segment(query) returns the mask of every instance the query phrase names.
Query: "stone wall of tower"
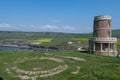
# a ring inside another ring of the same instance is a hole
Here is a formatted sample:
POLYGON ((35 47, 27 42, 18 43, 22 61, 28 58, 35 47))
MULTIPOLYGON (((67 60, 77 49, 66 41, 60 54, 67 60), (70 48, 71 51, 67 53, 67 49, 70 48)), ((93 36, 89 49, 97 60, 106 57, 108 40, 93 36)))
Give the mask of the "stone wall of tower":
POLYGON ((111 32, 111 27, 112 23, 111 25, 111 20, 94 20, 94 27, 93 36, 96 37, 111 37, 112 31, 111 32))

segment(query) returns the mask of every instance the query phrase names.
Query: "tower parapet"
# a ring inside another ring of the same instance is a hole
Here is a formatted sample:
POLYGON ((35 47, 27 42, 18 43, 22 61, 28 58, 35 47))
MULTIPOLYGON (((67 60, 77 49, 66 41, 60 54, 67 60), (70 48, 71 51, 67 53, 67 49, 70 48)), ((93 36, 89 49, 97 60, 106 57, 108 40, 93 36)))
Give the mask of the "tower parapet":
POLYGON ((101 15, 99 16, 95 16, 94 19, 95 21, 102 20, 112 20, 112 17, 110 16, 105 15, 101 15))

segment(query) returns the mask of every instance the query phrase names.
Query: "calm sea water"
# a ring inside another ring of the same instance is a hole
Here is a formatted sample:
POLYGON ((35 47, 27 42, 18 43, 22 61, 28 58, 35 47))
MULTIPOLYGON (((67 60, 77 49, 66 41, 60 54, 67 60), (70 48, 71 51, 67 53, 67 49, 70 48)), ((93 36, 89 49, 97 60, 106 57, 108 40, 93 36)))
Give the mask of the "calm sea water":
MULTIPOLYGON (((0 50, 5 51, 23 51, 34 50, 34 51, 38 50, 42 51, 46 51, 47 50, 44 48, 26 48, 14 47, 4 46, 0 46, 0 50)), ((46 49, 48 50, 55 50, 53 49, 46 49)))
POLYGON ((3 46, 5 47, 1 46, 0 45, 0 50, 5 51, 11 51, 24 50, 29 50, 31 49, 26 49, 17 47, 13 47, 3 46))

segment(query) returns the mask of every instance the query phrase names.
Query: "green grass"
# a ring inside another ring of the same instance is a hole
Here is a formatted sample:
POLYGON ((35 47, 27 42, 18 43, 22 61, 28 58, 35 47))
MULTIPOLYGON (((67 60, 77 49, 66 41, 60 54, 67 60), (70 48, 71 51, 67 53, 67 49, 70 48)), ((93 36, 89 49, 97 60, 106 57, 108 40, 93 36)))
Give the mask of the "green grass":
POLYGON ((76 41, 81 41, 88 42, 88 38, 82 38, 84 37, 80 38, 71 38, 71 40, 76 41))
POLYGON ((119 49, 120 47, 120 38, 117 39, 117 45, 119 49))
MULTIPOLYGON (((38 67, 40 66, 42 70, 48 70, 56 67, 60 65, 64 65, 66 64, 68 65, 68 69, 63 72, 60 73, 53 76, 48 77, 44 78, 38 77, 37 80, 120 80, 120 58, 110 57, 106 57, 93 55, 82 53, 75 51, 52 51, 48 53, 52 54, 54 55, 47 56, 43 54, 45 52, 39 51, 35 51, 31 52, 27 51, 16 51, 10 52, 4 51, 0 51, 0 77, 3 77, 4 79, 5 80, 22 80, 7 73, 6 70, 7 68, 11 68, 15 66, 23 70, 33 70, 34 67, 38 67), (64 62, 62 63, 58 63, 54 61, 50 60, 42 60, 38 59, 32 60, 27 60, 21 63, 13 63, 16 61, 20 61, 25 59, 26 58, 32 59, 38 57, 36 58, 45 57, 53 57, 58 58, 64 60, 64 62), (86 60, 87 61, 77 61, 70 59, 66 59, 59 56, 72 56, 82 58, 86 60), (71 74, 71 72, 76 71, 76 66, 79 66, 80 68, 79 74, 71 74)), ((77 44, 71 45, 76 47, 76 48, 80 46, 84 46, 88 45, 88 38, 93 36, 91 35, 93 34, 78 34, 52 33, 39 33, 29 32, 31 33, 23 32, 0 32, 0 42, 4 42, 5 40, 3 39, 27 39, 27 40, 43 38, 53 38, 53 40, 49 43, 42 44, 45 45, 51 46, 56 45, 63 45, 67 43, 68 41, 72 41, 76 43, 77 44), (76 42, 80 40, 81 43, 79 44, 76 42), (76 39, 71 39, 74 38, 76 39)), ((119 29, 118 32, 116 34, 112 34, 114 35, 114 37, 119 37, 119 29)), ((118 38, 118 48, 120 48, 120 39, 118 38)), ((17 75, 19 74, 14 71, 10 71, 15 75, 17 75)), ((22 75, 24 74, 20 74, 18 75, 22 75)))
MULTIPOLYGON (((4 79, 5 80, 22 80, 13 76, 8 74, 5 70, 7 68, 11 68, 9 67, 16 66, 20 68, 20 69, 29 70, 30 70, 35 67, 42 66, 42 69, 51 69, 61 64, 62 65, 66 64, 68 65, 68 69, 63 72, 60 73, 53 76, 42 78, 37 78, 37 80, 120 80, 120 58, 110 57, 106 57, 93 55, 82 53, 75 51, 52 51, 48 53, 52 54, 54 55, 46 56, 43 53, 45 52, 39 52, 35 51, 31 52, 28 51, 14 52, 0 51, 0 77, 3 77, 4 79), (25 57, 29 58, 42 57, 42 56, 49 57, 55 57, 64 60, 64 63, 58 63, 54 61, 46 60, 31 60, 31 61, 29 60, 22 63, 18 63, 16 64, 13 62, 24 59, 25 57), (82 58, 87 60, 85 61, 77 61, 70 59, 66 59, 59 56, 72 56, 82 58), (80 70, 78 74, 72 74, 70 73, 76 70, 76 66, 80 66, 80 70)), ((15 74, 14 70, 13 73, 15 74)), ((18 75, 17 72, 16 75, 18 75)))
POLYGON ((57 67, 59 64, 60 66, 60 64, 54 61, 47 60, 43 60, 37 59, 35 60, 29 60, 22 63, 16 64, 16 66, 17 66, 21 69, 28 70, 32 70, 33 68, 34 67, 30 65, 32 64, 33 65, 36 67, 37 67, 41 66, 41 69, 44 70, 48 70, 54 68, 52 67, 57 67), (51 66, 47 67, 49 66, 47 65, 53 65, 51 66), (44 65, 43 66, 43 64, 44 64, 44 65), (25 66, 26 66, 26 67, 25 68, 25 66))
POLYGON ((3 39, 33 39, 46 38, 53 38, 64 37, 68 37, 79 36, 79 34, 66 33, 52 32, 24 32, 10 31, 0 31, 0 38, 3 39))

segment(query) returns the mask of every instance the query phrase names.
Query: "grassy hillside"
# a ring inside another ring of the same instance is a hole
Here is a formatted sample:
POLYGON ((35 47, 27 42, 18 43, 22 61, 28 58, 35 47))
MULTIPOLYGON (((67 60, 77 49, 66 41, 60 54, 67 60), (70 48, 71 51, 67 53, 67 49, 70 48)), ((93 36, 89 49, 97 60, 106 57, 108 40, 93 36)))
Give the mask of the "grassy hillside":
MULTIPOLYGON (((66 33, 52 32, 17 32, 13 31, 15 32, 7 31, 0 31, 0 39, 31 39, 46 38, 51 38, 66 37, 68 38, 73 37, 77 37, 88 38, 92 37, 92 33, 86 33, 80 34, 66 33)), ((120 29, 116 29, 118 30, 113 30, 112 33, 113 36, 116 37, 120 37, 120 29)))
MULTIPOLYGON (((92 33, 77 34, 70 33, 66 33, 52 32, 16 32, 4 31, 0 31, 0 43, 9 43, 7 44, 12 43, 16 42, 14 41, 19 41, 19 42, 24 44, 25 43, 29 41, 29 40, 36 41, 40 40, 41 39, 47 39, 45 38, 50 39, 51 39, 53 40, 49 43, 45 43, 42 45, 58 45, 65 44, 69 41, 81 41, 88 43, 88 40, 91 36, 92 38, 92 33), (74 40, 71 38, 77 38, 80 40, 74 40), (83 41, 83 39, 82 38, 86 39, 87 40, 83 41), (16 40, 17 39, 19 40, 16 40)), ((120 47, 119 41, 120 35, 120 31, 119 29, 117 30, 113 30, 112 33, 113 37, 117 37, 118 39, 118 46, 120 47)))
POLYGON ((26 80, 31 80, 33 78, 31 77, 36 77, 36 80, 120 80, 120 59, 118 58, 111 57, 107 57, 92 55, 78 52, 72 51, 58 51, 50 52, 46 54, 43 53, 45 52, 6 52, 0 51, 0 77, 4 78, 4 80, 21 80, 21 78, 22 78, 30 78, 26 80), (50 74, 57 72, 58 70, 58 72, 58 73, 51 75, 50 74), (42 73, 37 73, 40 71, 42 71, 42 73), (62 71, 60 72, 59 72, 60 70, 62 71), (50 73, 51 72, 53 73, 50 73))
POLYGON ((7 31, 0 31, 0 38, 3 39, 32 39, 45 38, 51 38, 64 37, 69 37, 78 36, 79 34, 65 33, 49 32, 17 32, 13 31, 15 32, 7 31))
POLYGON ((116 29, 118 30, 113 30, 112 33, 113 36, 116 37, 120 38, 120 29, 116 29))
MULTIPOLYGON (((4 79, 5 80, 31 80, 32 78, 36 78, 36 80, 120 80, 120 58, 110 57, 99 56, 87 54, 75 51, 69 50, 65 51, 51 51, 48 53, 43 52, 45 51, 16 51, 10 52, 4 51, 0 51, 0 77, 3 77, 4 79)), ((65 44, 65 46, 68 41, 72 41, 75 43, 73 44, 68 46, 74 46, 77 50, 77 47, 84 46, 88 45, 88 38, 91 37, 92 37, 92 33, 88 34, 77 34, 65 33, 45 32, 12 32, 6 31, 8 32, 2 32, 1 30, 0 35, 0 40, 4 43, 6 39, 6 43, 13 41, 10 39, 27 39, 27 41, 33 42, 46 40, 47 41, 43 44, 50 45, 58 45, 65 44), (49 43, 45 43, 49 40, 50 40, 49 43), (7 40, 8 38, 8 42, 7 40), (80 40, 80 44, 79 42, 80 40)), ((119 34, 120 36, 120 30, 113 30, 113 36, 116 37, 120 37, 119 34)), ((118 45, 120 48, 120 38, 118 40, 118 45)))

